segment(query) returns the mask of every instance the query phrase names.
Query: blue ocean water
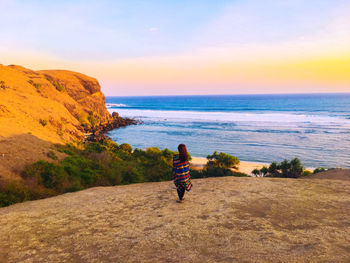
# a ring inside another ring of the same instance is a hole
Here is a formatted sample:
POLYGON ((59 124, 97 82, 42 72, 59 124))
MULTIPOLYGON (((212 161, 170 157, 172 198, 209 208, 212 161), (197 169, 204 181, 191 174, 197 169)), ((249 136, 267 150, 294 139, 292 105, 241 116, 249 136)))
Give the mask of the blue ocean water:
POLYGON ((167 96, 145 97, 106 97, 106 105, 110 112, 116 111, 122 116, 140 119, 145 123, 141 125, 131 126, 111 131, 108 135, 118 143, 128 143, 134 147, 143 149, 154 146, 176 150, 179 143, 185 143, 193 156, 200 156, 204 157, 216 150, 235 155, 244 161, 265 162, 279 161, 296 157, 300 158, 303 164, 308 167, 350 167, 350 94, 295 94, 291 95, 228 95, 206 96, 167 96))

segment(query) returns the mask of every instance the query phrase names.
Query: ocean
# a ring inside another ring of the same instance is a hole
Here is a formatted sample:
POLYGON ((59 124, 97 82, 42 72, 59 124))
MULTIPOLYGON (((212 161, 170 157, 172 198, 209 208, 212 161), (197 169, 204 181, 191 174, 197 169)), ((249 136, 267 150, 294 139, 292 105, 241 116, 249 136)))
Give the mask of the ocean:
POLYGON ((151 147, 168 148, 175 151, 179 143, 185 143, 192 156, 205 157, 215 151, 228 153, 237 156, 240 160, 245 161, 269 163, 298 157, 306 167, 315 167, 322 166, 327 168, 336 167, 350 168, 350 93, 346 94, 304 94, 282 95, 225 95, 191 96, 161 96, 139 97, 106 97, 106 106, 110 112, 116 111, 123 117, 132 117, 143 121, 142 125, 130 126, 111 131, 107 134, 118 144, 127 143, 136 148, 144 149, 151 147))

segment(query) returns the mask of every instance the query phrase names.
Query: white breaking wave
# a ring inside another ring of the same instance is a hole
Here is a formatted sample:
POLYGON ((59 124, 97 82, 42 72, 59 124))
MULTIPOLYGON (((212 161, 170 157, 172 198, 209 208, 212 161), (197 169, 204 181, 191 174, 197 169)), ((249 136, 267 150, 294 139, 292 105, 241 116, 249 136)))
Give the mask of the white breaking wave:
POLYGON ((128 105, 123 104, 119 104, 107 103, 106 106, 107 108, 118 107, 125 107, 128 105))
MULTIPOLYGON (((258 113, 236 112, 208 112, 186 111, 173 111, 151 110, 125 109, 118 109, 117 111, 121 116, 145 119, 157 121, 166 121, 179 122, 194 121, 217 122, 264 122, 277 123, 280 125, 284 123, 287 125, 293 123, 305 123, 327 125, 327 124, 334 125, 348 126, 350 129, 350 120, 345 118, 322 115, 313 115, 286 113, 258 113)), ((112 109, 108 109, 111 113, 116 110, 112 109)))

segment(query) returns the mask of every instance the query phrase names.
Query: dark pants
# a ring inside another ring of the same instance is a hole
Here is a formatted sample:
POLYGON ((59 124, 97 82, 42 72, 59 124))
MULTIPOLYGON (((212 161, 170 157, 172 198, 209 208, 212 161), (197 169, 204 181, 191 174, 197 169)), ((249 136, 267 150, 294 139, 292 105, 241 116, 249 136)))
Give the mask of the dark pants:
POLYGON ((182 184, 178 184, 177 188, 177 192, 180 200, 182 200, 185 193, 185 186, 182 184))

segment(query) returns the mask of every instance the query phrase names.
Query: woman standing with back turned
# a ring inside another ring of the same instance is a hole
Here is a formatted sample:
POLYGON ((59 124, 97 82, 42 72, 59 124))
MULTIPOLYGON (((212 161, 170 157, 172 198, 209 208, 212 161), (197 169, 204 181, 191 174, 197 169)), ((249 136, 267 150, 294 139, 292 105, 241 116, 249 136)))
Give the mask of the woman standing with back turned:
POLYGON ((179 154, 174 155, 173 160, 173 178, 175 186, 176 186, 179 199, 177 202, 182 202, 185 191, 190 191, 192 186, 190 178, 189 170, 188 153, 185 145, 181 143, 178 147, 179 154))

